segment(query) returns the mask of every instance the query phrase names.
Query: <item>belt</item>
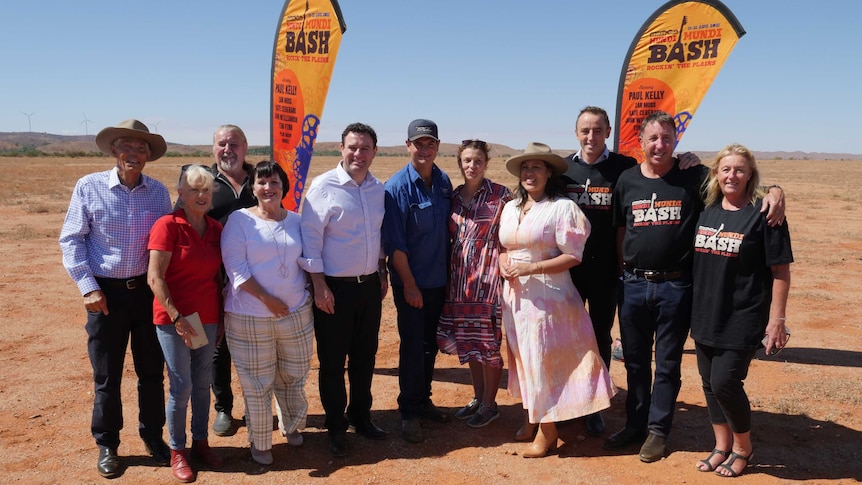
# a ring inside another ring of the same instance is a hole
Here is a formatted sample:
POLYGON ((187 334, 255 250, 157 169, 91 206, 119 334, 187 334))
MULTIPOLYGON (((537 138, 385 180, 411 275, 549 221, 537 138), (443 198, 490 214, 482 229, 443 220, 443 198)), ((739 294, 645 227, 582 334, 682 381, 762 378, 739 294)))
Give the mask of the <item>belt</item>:
POLYGON ((354 276, 325 276, 326 279, 334 281, 343 282, 348 282, 353 283, 360 284, 364 283, 374 277, 378 276, 378 272, 374 272, 366 275, 354 276))
POLYGON ((660 271, 639 269, 635 268, 630 272, 637 278, 652 282, 660 282, 679 279, 683 277, 684 273, 680 271, 660 271))
POLYGON ((112 278, 96 277, 98 283, 103 286, 108 286, 121 289, 134 290, 140 287, 143 287, 147 285, 147 275, 143 274, 138 276, 126 279, 118 279, 112 278))

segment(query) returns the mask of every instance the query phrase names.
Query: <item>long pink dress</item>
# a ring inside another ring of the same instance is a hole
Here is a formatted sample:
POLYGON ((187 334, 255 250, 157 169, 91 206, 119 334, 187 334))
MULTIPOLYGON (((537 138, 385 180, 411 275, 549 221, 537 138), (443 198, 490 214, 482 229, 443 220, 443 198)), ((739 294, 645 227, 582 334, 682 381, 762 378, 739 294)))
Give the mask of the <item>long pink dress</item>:
MULTIPOLYGON (((510 353, 508 390, 512 396, 521 398, 531 423, 564 421, 594 413, 609 407, 615 390, 606 367, 600 357, 590 319, 567 271, 553 274, 535 274, 503 282, 503 322, 510 353)), ((537 202, 519 224, 517 200, 510 201, 503 209, 499 233, 501 245, 506 249, 510 260, 532 262, 549 259, 564 253, 581 259, 585 243, 590 231, 589 222, 574 202, 566 198, 537 202)))

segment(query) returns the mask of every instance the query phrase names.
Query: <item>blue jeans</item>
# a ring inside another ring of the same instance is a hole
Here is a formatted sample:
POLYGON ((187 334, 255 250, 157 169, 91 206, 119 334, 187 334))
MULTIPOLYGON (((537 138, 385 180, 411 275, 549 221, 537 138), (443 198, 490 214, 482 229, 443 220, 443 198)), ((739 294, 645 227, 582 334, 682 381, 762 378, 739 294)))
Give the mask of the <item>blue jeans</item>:
POLYGON ((166 415, 171 449, 181 450, 186 448, 186 432, 185 427, 188 404, 191 398, 192 408, 191 430, 193 440, 203 440, 208 438, 208 422, 212 376, 213 355, 217 333, 217 324, 203 324, 208 341, 207 345, 194 350, 187 347, 173 325, 156 325, 156 332, 164 355, 169 378, 169 395, 166 406, 166 415))
POLYGON ((684 344, 690 327, 692 303, 692 284, 690 274, 679 280, 652 282, 637 278, 629 272, 625 272, 620 287, 620 298, 619 319, 627 377, 628 391, 626 400, 627 428, 644 429, 666 438, 671 430, 676 400, 681 386, 681 362, 684 344), (652 345, 655 344, 655 377, 652 383, 652 345))
POLYGON ((399 382, 400 392, 398 399, 399 410, 403 419, 418 418, 423 407, 431 402, 431 386, 438 347, 436 340, 437 329, 445 298, 445 288, 420 288, 423 299, 423 308, 414 308, 407 303, 404 297, 404 288, 400 286, 392 286, 393 297, 397 312, 397 323, 400 337, 399 360, 399 382))

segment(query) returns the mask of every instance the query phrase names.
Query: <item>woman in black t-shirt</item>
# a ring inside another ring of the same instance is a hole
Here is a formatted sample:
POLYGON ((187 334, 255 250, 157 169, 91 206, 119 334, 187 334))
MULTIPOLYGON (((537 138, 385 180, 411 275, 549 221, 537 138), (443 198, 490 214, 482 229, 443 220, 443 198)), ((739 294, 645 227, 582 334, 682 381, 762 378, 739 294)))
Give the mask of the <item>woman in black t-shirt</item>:
POLYGON ((793 260, 787 224, 770 228, 759 208, 763 193, 759 186, 760 178, 755 159, 750 150, 741 145, 729 145, 719 152, 706 182, 706 207, 698 221, 694 244, 694 301, 691 334, 696 343, 697 360, 715 439, 714 450, 696 465, 701 472, 714 471, 721 476, 739 476, 750 462, 754 451, 750 438, 751 407, 743 385, 751 361, 757 349, 764 345, 768 356, 785 347, 789 335, 785 325, 785 312, 790 283, 789 265, 793 260))

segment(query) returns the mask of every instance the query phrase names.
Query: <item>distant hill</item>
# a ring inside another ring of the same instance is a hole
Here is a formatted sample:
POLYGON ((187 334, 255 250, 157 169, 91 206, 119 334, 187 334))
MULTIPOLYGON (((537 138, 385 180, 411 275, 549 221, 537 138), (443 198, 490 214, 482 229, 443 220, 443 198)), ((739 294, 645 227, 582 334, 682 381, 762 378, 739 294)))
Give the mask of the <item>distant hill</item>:
MULTIPOLYGON (((34 156, 43 155, 66 156, 98 156, 100 153, 95 145, 95 135, 79 135, 73 136, 28 132, 0 132, 0 156, 12 156, 25 155, 34 156)), ((787 151, 776 151, 764 152, 754 151, 755 155, 758 159, 769 160, 785 159, 790 160, 862 160, 862 154, 787 151)), ((186 145, 168 142, 168 156, 208 156, 212 149, 210 145, 186 145)), ((492 143, 491 157, 496 160, 507 158, 523 151, 500 144, 492 143)), ((339 142, 319 142, 315 143, 315 153, 337 155, 339 150, 339 142)), ((406 156, 406 149, 402 144, 397 146, 379 147, 377 156, 406 156)), ((459 145, 442 143, 439 153, 444 156, 455 156, 459 145)), ((253 146, 249 150, 258 157, 269 153, 269 146, 253 146)), ((715 156, 716 151, 694 151, 702 160, 709 160, 715 156)), ((575 148, 555 151, 564 156, 574 152, 575 148)))

